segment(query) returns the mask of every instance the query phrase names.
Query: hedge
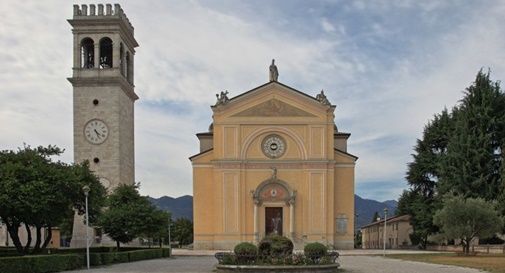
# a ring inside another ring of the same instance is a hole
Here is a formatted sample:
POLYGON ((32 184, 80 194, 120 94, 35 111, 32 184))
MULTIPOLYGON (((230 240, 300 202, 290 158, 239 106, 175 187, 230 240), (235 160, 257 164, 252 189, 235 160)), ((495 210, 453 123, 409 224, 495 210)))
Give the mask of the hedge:
POLYGON ((129 260, 130 262, 142 260, 160 258, 162 257, 162 250, 160 249, 150 249, 146 250, 140 250, 132 251, 128 252, 129 256, 129 260))
MULTIPOLYGON (((30 256, 0 257, 0 272, 33 273, 43 273, 54 272, 77 269, 86 266, 86 255, 81 252, 71 254, 60 254, 44 255, 30 256)), ((95 266, 137 261, 151 259, 166 257, 170 257, 170 249, 166 248, 155 248, 153 249, 146 249, 129 251, 115 252, 90 253, 90 265, 95 266)))
POLYGON ((82 267, 84 263, 83 255, 69 254, 67 255, 47 255, 33 256, 11 257, 0 258, 0 272, 32 273, 43 273, 54 272, 77 269, 82 267))

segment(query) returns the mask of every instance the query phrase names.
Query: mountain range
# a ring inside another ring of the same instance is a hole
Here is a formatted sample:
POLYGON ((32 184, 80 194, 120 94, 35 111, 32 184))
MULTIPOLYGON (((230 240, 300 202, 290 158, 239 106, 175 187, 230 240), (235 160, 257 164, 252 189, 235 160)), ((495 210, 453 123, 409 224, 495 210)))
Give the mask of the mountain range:
MULTIPOLYGON (((376 211, 382 218, 384 208, 388 208, 388 216, 391 216, 395 214, 397 206, 397 201, 393 200, 389 200, 382 202, 374 200, 361 198, 361 197, 355 194, 355 210, 357 223, 356 228, 371 223, 373 217, 376 211)), ((149 200, 158 208, 172 213, 172 219, 182 218, 193 219, 193 197, 188 195, 187 195, 176 198, 165 196, 158 198, 153 198, 149 197, 149 200)))

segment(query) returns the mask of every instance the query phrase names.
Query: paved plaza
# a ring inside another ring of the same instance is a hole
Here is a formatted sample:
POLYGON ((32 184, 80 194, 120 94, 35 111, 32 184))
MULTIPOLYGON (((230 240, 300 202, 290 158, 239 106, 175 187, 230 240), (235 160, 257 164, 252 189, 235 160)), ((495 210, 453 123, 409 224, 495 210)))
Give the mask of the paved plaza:
MULTIPOLYGON (((365 256, 370 255, 379 254, 374 252, 357 250, 355 251, 345 251, 339 259, 342 266, 342 272, 363 273, 417 273, 426 272, 449 273, 472 273, 485 272, 474 269, 443 265, 439 265, 385 258, 378 256, 365 256)), ((216 260, 213 256, 205 255, 208 252, 175 251, 176 255, 171 258, 151 260, 128 263, 117 264, 109 266, 99 267, 89 270, 67 271, 73 273, 141 273, 148 272, 157 273, 182 272, 186 273, 195 272, 213 272, 216 260), (191 256, 188 254, 194 254, 200 256, 191 256)))

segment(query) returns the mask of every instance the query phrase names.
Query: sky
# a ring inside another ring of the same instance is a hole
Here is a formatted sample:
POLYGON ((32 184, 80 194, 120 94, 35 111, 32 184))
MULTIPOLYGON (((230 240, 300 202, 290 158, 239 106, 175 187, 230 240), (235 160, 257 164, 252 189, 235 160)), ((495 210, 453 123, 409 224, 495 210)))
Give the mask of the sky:
MULTIPOLYGON (((227 89, 232 97, 268 82, 269 63, 275 58, 279 73, 279 81, 314 96, 323 89, 331 102, 336 105, 335 121, 339 131, 351 132, 347 151, 359 157, 356 167, 356 193, 364 198, 380 200, 396 199, 407 186, 404 176, 417 138, 421 137, 424 125, 444 108, 456 105, 481 68, 490 69, 492 80, 505 80, 505 1, 438 1, 400 0, 344 1, 265 0, 243 1, 130 0, 118 1, 135 28, 135 36, 140 45, 135 54, 135 89, 140 98, 135 104, 135 150, 136 176, 142 194, 158 197, 165 195, 176 197, 192 193, 192 169, 188 157, 199 152, 196 133, 206 131, 212 121, 210 105, 215 103, 215 94, 227 89)), ((65 21, 72 17, 72 4, 90 4, 94 2, 54 0, 34 1, 0 0, 0 149, 16 149, 25 143, 33 146, 54 144, 65 149, 61 160, 72 163, 72 86, 66 79, 72 72, 72 41, 71 26, 65 21)))

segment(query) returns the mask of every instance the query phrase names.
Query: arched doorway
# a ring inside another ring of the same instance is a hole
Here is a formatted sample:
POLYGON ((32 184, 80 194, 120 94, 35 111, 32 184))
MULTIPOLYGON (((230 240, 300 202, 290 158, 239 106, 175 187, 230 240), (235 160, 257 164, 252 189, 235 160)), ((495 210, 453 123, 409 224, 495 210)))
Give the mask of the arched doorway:
POLYGON ((272 168, 273 172, 272 177, 262 182, 256 189, 253 194, 254 210, 254 240, 258 243, 260 236, 265 236, 271 234, 276 234, 294 238, 294 208, 296 195, 296 191, 291 190, 291 189, 287 183, 277 178, 277 172, 276 168, 272 168), (286 219, 289 221, 287 226, 286 219))

